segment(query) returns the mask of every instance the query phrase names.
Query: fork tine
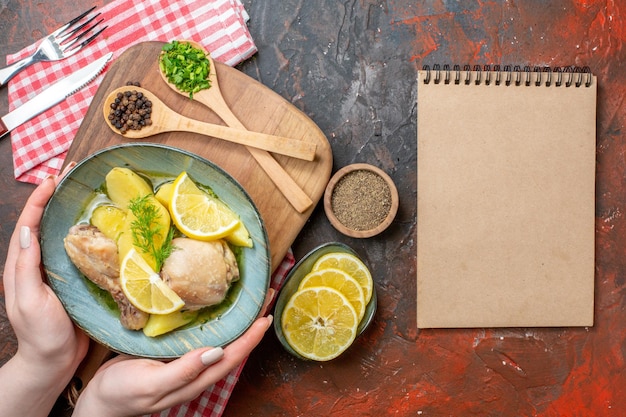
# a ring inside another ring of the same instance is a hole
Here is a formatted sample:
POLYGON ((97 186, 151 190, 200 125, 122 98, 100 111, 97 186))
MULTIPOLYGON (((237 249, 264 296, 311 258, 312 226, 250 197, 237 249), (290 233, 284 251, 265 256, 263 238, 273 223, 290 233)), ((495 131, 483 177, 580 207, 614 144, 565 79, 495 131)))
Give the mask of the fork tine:
POLYGON ((68 56, 81 49, 88 44, 94 40, 99 34, 105 30, 109 26, 105 26, 85 40, 83 40, 80 44, 73 46, 78 40, 84 36, 96 26, 105 19, 102 19, 86 31, 77 36, 68 46, 68 48, 64 50, 64 54, 65 52, 67 57, 68 56))
MULTIPOLYGON (((66 28, 65 32, 56 37, 58 43, 60 44, 66 41, 92 22, 96 18, 102 13, 98 13, 84 22, 69 31, 70 27, 66 28)), ((103 18, 90 28, 84 31, 87 32, 90 30, 103 20, 103 18)), ((79 38, 82 35, 78 35, 79 38)))
POLYGON ((54 32, 52 33, 55 34, 60 34, 70 27, 72 26, 86 16, 97 7, 93 5, 93 7, 86 11, 80 15, 74 18, 64 25, 62 26, 54 32))
MULTIPOLYGON (((76 38, 72 41, 73 43, 79 40, 85 36, 90 32, 98 25, 103 21, 105 20, 102 18, 89 28, 78 35, 77 34, 76 38)), ((105 26, 86 40, 81 43, 81 46, 83 46, 98 35, 99 34, 105 29, 109 26, 105 26)))
POLYGON ((93 25, 84 30, 80 33, 76 35, 77 32, 82 29, 96 18, 100 14, 97 14, 90 19, 79 26, 61 38, 57 38, 57 41, 63 50, 69 49, 73 45, 79 40, 85 36, 90 32, 100 23, 105 19, 101 19, 93 24, 93 25), (75 35, 76 36, 70 40, 69 38, 75 35))
MULTIPOLYGON (((97 13, 70 31, 56 38, 59 45, 66 57, 71 55, 81 49, 95 39, 101 32, 105 30, 108 26, 102 28, 78 44, 81 39, 90 34, 104 19, 102 18, 89 26, 101 13, 97 13), (70 39, 73 35, 75 38, 70 39)), ((79 16, 68 23, 71 26, 66 28, 67 31, 74 24, 78 22, 88 14, 95 7, 79 16)))
POLYGON ((83 18, 96 8, 96 6, 93 6, 93 7, 86 11, 80 15, 74 18, 54 31, 48 35, 48 37, 53 36, 51 37, 57 38, 62 35, 65 31, 83 18))

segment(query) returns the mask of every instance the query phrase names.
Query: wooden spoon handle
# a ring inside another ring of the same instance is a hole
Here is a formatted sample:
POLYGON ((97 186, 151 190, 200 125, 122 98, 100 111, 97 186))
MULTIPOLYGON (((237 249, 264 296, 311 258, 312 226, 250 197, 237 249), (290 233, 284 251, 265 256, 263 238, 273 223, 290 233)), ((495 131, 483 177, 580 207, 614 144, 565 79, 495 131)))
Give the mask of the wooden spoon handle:
POLYGON ((189 132, 201 133, 210 136, 251 147, 309 161, 313 161, 315 157, 316 144, 300 140, 244 130, 237 128, 202 122, 184 117, 179 117, 175 128, 189 132))
POLYGON ((252 156, 258 163, 289 202, 300 214, 309 209, 313 204, 311 199, 284 169, 269 152, 257 148, 247 147, 248 150, 252 156))
MULTIPOLYGON (((293 207, 300 213, 302 213, 309 209, 313 204, 312 200, 274 158, 271 154, 266 151, 257 148, 247 147, 249 152, 293 207)), ((213 97, 214 101, 209 104, 203 103, 213 110, 228 126, 247 131, 246 127, 242 123, 232 112, 220 94, 213 97)), ((202 103, 202 94, 197 94, 197 99, 202 103)))

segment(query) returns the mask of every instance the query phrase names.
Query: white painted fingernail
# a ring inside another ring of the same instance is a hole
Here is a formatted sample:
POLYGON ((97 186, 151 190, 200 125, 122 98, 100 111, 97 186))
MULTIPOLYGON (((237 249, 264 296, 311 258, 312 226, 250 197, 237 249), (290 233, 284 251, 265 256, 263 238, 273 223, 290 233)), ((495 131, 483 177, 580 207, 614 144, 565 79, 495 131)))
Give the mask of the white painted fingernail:
POLYGON ((215 348, 213 348, 205 352, 201 355, 201 360, 203 365, 208 366, 213 364, 223 358, 224 354, 223 349, 219 347, 215 348))
POLYGON ((20 230, 20 234, 19 238, 20 246, 23 249, 30 248, 31 238, 30 228, 27 226, 21 226, 20 230))

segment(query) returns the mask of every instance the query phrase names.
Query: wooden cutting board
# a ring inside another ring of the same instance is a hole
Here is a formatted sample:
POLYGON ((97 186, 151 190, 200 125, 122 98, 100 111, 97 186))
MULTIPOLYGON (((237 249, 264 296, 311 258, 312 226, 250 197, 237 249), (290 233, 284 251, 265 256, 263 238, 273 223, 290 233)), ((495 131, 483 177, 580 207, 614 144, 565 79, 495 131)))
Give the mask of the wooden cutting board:
MULTIPOLYGON (((245 147, 197 134, 176 132, 159 134, 141 141, 169 145, 189 151, 208 159, 232 175, 247 191, 258 208, 266 226, 269 238, 272 262, 272 271, 278 266, 323 194, 332 170, 332 151, 324 134, 313 121, 279 95, 255 80, 237 70, 217 62, 215 68, 225 101, 247 129, 317 143, 315 159, 310 162, 274 154, 277 161, 314 202, 310 208, 301 214, 295 210, 253 158, 245 147)), ((127 50, 111 64, 97 92, 68 152, 66 161, 78 161, 102 148, 132 141, 110 130, 104 121, 102 107, 109 92, 130 82, 139 82, 142 87, 151 91, 169 107, 182 115, 199 120, 219 124, 224 124, 218 116, 205 106, 176 93, 168 87, 159 74, 158 58, 163 42, 147 42, 135 45, 127 50)))

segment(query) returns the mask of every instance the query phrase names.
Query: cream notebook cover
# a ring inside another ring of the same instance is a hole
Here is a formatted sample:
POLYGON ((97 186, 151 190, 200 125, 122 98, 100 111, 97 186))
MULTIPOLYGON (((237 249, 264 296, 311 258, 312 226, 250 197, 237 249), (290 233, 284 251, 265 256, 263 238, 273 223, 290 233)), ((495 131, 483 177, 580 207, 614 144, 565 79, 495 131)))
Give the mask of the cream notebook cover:
POLYGON ((417 326, 421 328, 592 326, 594 306, 594 264, 596 77, 587 72, 423 70, 418 73, 417 102, 417 326))

